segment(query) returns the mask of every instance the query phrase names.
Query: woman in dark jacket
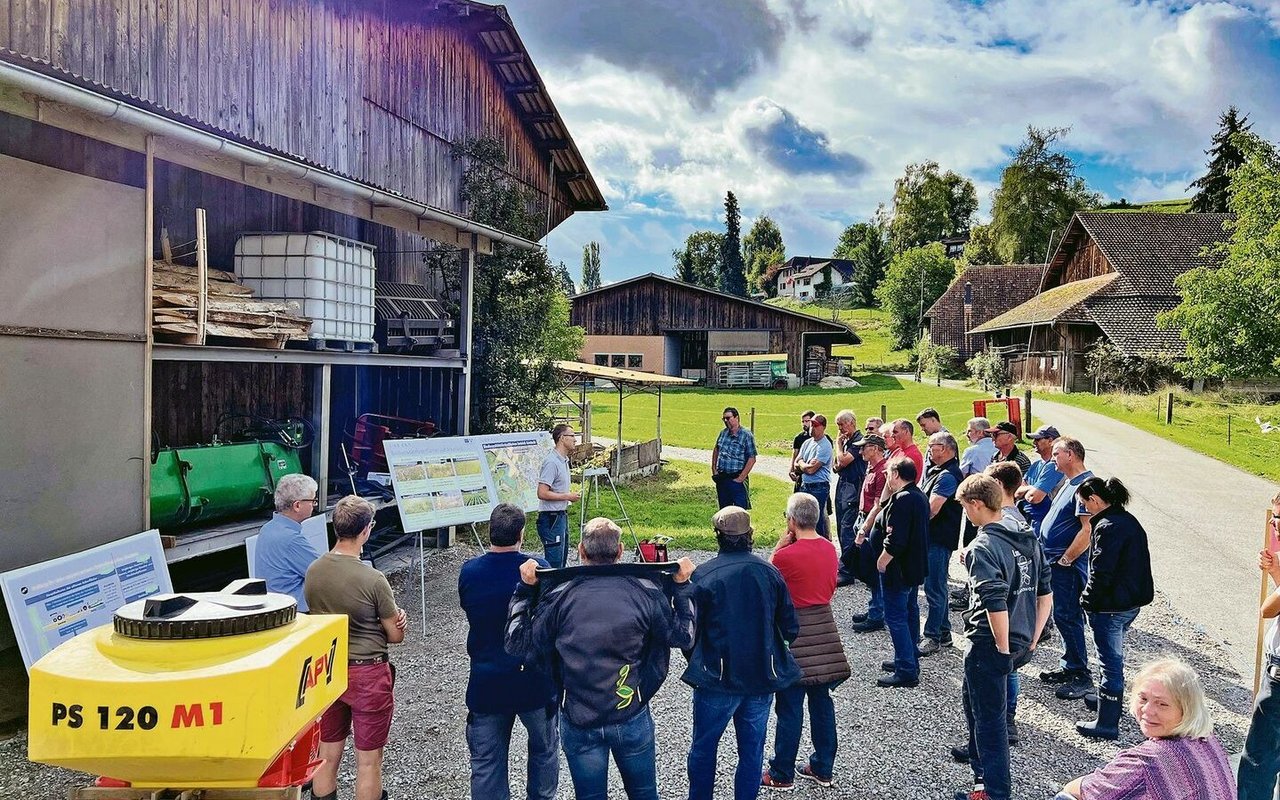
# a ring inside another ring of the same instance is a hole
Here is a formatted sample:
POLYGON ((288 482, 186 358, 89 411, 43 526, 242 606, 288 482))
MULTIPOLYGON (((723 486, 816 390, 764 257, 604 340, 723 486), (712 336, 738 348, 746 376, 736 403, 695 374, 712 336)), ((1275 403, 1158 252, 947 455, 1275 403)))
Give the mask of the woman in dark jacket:
POLYGON ((1075 493, 1092 518, 1089 576, 1080 601, 1089 618, 1102 668, 1102 681, 1098 696, 1098 715, 1095 721, 1076 723, 1077 731, 1087 737, 1116 740, 1122 708, 1121 696, 1124 688, 1123 659, 1123 638, 1142 608, 1153 600, 1154 590, 1147 536, 1140 522, 1124 508, 1129 499, 1129 492, 1116 477, 1105 480, 1095 476, 1084 481, 1075 493))

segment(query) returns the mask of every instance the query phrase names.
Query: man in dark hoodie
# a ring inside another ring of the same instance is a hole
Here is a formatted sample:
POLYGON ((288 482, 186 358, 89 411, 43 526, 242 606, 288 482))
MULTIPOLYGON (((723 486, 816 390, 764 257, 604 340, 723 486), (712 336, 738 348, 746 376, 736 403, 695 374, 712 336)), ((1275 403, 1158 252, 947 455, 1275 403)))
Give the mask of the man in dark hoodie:
POLYGON ((1010 800, 1011 784, 1006 714, 1007 682, 1010 672, 1030 659, 1052 608, 1049 573, 1039 546, 1028 526, 1010 523, 1002 509, 1004 491, 998 481, 987 475, 971 475, 960 484, 957 493, 967 518, 980 529, 965 558, 969 575, 970 603, 964 614, 965 632, 971 647, 964 660, 963 703, 968 726, 970 763, 975 779, 973 791, 956 793, 957 800, 1010 800))
MULTIPOLYGON (((695 567, 688 558, 680 560, 670 598, 655 578, 584 571, 580 575, 553 585, 538 599, 538 562, 530 558, 520 566, 520 581, 509 608, 505 642, 507 653, 549 665, 561 703, 561 739, 577 799, 602 800, 607 796, 608 758, 611 752, 630 800, 657 800, 654 725, 648 703, 668 675, 670 647, 690 648, 694 640, 694 611, 689 578, 695 567)), ((578 557, 587 568, 616 564, 623 552, 620 528, 610 520, 596 517, 584 526, 578 557)))
POLYGON ((698 568, 694 587, 698 619, 697 640, 687 654, 688 666, 681 678, 693 687, 693 738, 687 761, 690 800, 712 800, 719 742, 731 719, 735 725, 738 753, 734 782, 734 800, 754 800, 760 788, 769 713, 775 693, 796 683, 803 675, 788 646, 799 636, 799 622, 786 584, 778 568, 752 553, 753 530, 748 512, 737 506, 726 506, 712 518, 720 553, 698 568))

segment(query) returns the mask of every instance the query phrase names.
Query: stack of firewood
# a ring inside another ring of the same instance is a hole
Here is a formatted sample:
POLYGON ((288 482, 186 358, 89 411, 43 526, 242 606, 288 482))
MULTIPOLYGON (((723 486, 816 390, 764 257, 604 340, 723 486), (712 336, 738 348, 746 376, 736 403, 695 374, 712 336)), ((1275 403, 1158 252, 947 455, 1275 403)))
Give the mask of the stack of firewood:
POLYGON ((209 268, 205 289, 206 319, 203 333, 200 329, 198 318, 201 288, 197 269, 157 259, 153 264, 153 331, 159 337, 183 343, 204 343, 206 336, 238 340, 229 344, 282 348, 287 340, 306 340, 313 320, 300 314, 297 302, 255 300, 253 290, 240 284, 233 273, 209 268))

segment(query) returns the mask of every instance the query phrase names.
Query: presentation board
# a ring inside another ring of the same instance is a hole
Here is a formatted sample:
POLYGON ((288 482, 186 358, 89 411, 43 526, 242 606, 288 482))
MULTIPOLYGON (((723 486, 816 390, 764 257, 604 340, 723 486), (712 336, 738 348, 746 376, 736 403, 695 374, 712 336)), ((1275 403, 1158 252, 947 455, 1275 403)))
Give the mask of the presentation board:
POLYGON ((111 623, 115 611, 125 604, 157 594, 173 592, 172 584, 158 531, 153 529, 87 550, 0 574, 0 586, 24 662, 28 669, 40 658, 63 641, 98 626, 111 623))
POLYGON ((542 461, 552 448, 550 436, 546 431, 466 437, 445 437, 385 441, 384 447, 404 530, 411 532, 487 521, 495 504, 511 501, 528 512, 537 508, 537 479, 542 461))
MULTIPOLYGON (((322 555, 330 550, 328 540, 327 517, 322 513, 309 518, 302 523, 302 533, 305 539, 311 544, 318 554, 322 555)), ((256 573, 256 553, 259 534, 255 534, 246 538, 245 543, 248 572, 250 579, 259 577, 256 573)))

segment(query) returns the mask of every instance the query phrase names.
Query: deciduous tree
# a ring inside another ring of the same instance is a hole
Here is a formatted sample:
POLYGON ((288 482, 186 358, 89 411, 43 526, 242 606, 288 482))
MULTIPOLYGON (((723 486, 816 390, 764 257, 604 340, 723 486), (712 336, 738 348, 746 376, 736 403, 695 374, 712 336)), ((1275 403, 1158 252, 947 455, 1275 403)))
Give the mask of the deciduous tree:
POLYGON ((961 259, 963 265, 985 265, 1002 263, 996 244, 996 240, 991 226, 980 224, 971 227, 969 238, 965 245, 961 259))
POLYGON ((881 307, 890 315, 890 329, 897 349, 907 349, 914 345, 921 329, 923 313, 940 297, 955 277, 955 264, 947 257, 941 244, 935 243, 926 246, 911 248, 894 256, 884 279, 875 293, 881 307))
POLYGON ((938 163, 930 160, 907 165, 904 175, 895 182, 892 216, 889 227, 889 239, 894 252, 901 252, 911 247, 932 243, 968 230, 978 206, 976 191, 972 182, 953 171, 941 172, 938 163))
POLYGON ((1039 129, 1028 125, 1026 139, 1016 148, 1011 161, 1002 172, 1000 185, 993 194, 991 232, 994 236, 999 260, 1004 263, 1036 263, 1045 259, 1051 235, 1061 234, 1075 212, 1096 206, 1100 196, 1089 190, 1084 179, 1077 175, 1075 162, 1066 154, 1054 149, 1054 144, 1069 132, 1069 128, 1039 129))
POLYGON ((675 276, 678 280, 714 289, 718 287, 723 251, 724 235, 709 231, 696 231, 687 237, 684 247, 673 251, 673 258, 675 262, 675 276))
POLYGON ((785 260, 785 248, 781 231, 775 222, 766 214, 755 219, 749 231, 742 241, 742 252, 745 265, 748 291, 760 291, 772 296, 776 293, 776 282, 771 286, 766 284, 763 279, 768 267, 785 260))
POLYGON ((1181 304, 1158 318, 1161 325, 1180 329, 1187 342, 1188 359, 1183 370, 1195 377, 1243 379, 1280 374, 1280 250, 1280 150, 1252 133, 1240 133, 1232 141, 1246 157, 1242 165, 1230 174, 1229 209, 1236 217, 1225 225, 1231 236, 1208 254, 1222 263, 1219 267, 1207 264, 1184 273, 1175 282, 1182 296, 1181 304))

